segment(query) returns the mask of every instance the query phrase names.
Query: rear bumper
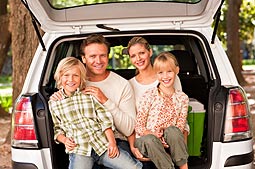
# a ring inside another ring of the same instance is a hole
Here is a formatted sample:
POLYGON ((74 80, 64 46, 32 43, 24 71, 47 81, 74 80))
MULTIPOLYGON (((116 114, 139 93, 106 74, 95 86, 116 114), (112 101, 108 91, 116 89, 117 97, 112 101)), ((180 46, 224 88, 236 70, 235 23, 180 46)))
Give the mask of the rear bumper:
POLYGON ((253 162, 254 158, 254 153, 252 150, 252 152, 240 155, 237 155, 229 157, 226 161, 224 165, 224 167, 230 167, 234 166, 245 165, 253 162))
POLYGON ((12 161, 12 169, 38 169, 34 164, 28 163, 24 163, 12 161))
POLYGON ((231 168, 240 168, 251 169, 253 162, 254 157, 253 150, 253 141, 252 139, 244 141, 227 143, 215 142, 213 144, 213 151, 212 149, 213 154, 212 158, 211 169, 216 169, 231 168))
POLYGON ((21 149, 11 147, 12 157, 12 169, 52 169, 52 164, 50 150, 49 148, 41 149, 21 149))

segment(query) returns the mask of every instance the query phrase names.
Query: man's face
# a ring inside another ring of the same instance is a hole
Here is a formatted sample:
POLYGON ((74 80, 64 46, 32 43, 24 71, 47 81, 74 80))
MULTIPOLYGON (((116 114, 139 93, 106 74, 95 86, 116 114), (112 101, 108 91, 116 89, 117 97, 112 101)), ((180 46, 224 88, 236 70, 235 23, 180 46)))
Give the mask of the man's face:
POLYGON ((104 44, 95 43, 87 45, 84 50, 85 56, 82 57, 83 62, 86 64, 87 74, 88 77, 98 77, 103 76, 106 74, 106 70, 108 63, 108 49, 106 45, 104 44))

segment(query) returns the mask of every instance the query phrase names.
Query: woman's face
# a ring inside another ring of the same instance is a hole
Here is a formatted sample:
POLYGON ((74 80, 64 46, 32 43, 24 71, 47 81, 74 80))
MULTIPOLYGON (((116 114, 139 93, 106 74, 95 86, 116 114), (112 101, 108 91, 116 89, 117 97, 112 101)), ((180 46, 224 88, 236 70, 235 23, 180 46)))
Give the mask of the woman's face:
POLYGON ((130 59, 132 63, 139 71, 144 70, 149 66, 151 65, 151 63, 150 59, 152 55, 152 50, 150 49, 151 50, 146 49, 144 44, 139 44, 139 43, 130 47, 129 51, 130 59))

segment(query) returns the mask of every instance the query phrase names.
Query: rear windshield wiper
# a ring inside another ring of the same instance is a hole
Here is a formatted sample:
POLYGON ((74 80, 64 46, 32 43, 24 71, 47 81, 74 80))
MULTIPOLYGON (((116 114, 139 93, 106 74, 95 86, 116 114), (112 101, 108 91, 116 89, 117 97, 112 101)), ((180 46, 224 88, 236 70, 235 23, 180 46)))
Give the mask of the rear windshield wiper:
POLYGON ((33 26, 35 30, 39 41, 42 47, 43 51, 46 51, 45 45, 44 43, 38 27, 38 25, 41 26, 41 25, 34 15, 30 9, 26 0, 25 0, 23 1, 22 1, 25 7, 26 7, 30 14, 32 21, 33 26))
POLYGON ((211 42, 211 44, 214 44, 215 39, 218 27, 219 21, 220 21, 221 11, 222 6, 224 2, 224 0, 222 0, 220 5, 218 9, 217 10, 217 11, 214 16, 213 18, 215 19, 215 23, 212 37, 211 42))
POLYGON ((115 32, 121 31, 118 29, 106 26, 103 24, 97 24, 96 26, 99 28, 109 30, 115 32))

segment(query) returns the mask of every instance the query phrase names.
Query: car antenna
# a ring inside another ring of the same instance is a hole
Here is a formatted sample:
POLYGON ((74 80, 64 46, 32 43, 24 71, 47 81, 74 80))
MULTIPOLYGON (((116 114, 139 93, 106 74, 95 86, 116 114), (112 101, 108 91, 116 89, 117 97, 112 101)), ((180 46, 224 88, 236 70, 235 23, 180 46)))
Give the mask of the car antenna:
POLYGON ((213 18, 215 19, 215 23, 213 32, 211 42, 211 44, 214 44, 215 39, 218 27, 219 21, 220 21, 221 11, 222 6, 224 2, 224 0, 222 0, 220 5, 218 9, 217 10, 217 11, 214 16, 213 18))
POLYGON ((26 7, 30 14, 32 21, 33 26, 35 30, 39 41, 42 47, 43 51, 46 51, 45 45, 43 41, 37 25, 37 23, 40 27, 41 25, 34 15, 30 9, 28 5, 27 0, 23 0, 25 1, 22 1, 25 7, 26 7))

